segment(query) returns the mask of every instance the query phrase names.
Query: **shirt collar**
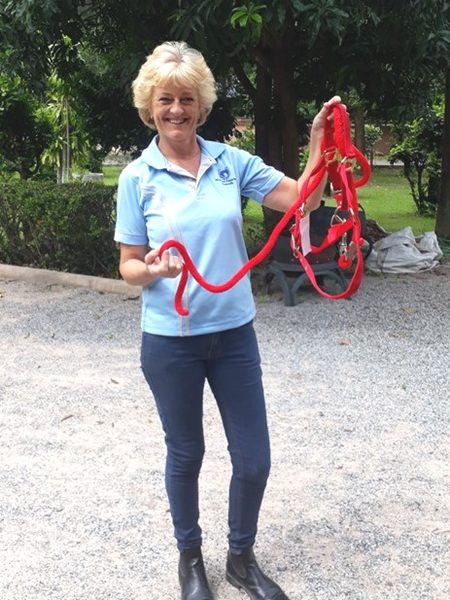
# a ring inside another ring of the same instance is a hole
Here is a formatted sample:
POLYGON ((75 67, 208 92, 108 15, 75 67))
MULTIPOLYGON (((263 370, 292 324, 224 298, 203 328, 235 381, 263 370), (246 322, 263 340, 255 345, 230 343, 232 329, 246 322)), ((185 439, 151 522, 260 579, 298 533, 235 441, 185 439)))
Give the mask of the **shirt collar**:
MULTIPOLYGON (((156 135, 147 148, 143 150, 141 157, 143 161, 151 167, 162 170, 167 168, 167 162, 164 156, 160 151, 157 143, 160 136, 156 135)), ((216 162, 217 157, 224 151, 225 145, 219 142, 205 140, 201 137, 197 135, 196 137, 202 152, 202 162, 205 156, 213 159, 214 160, 209 162, 216 162)))

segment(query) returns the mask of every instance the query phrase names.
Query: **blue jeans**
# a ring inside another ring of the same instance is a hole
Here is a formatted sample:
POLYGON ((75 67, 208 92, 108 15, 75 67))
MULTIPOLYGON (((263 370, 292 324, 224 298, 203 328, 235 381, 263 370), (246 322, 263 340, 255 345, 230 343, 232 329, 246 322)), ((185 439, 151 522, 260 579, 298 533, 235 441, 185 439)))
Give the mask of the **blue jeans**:
POLYGON ((216 333, 186 337, 169 337, 143 333, 141 355, 142 370, 154 396, 164 431, 167 450, 165 481, 177 544, 180 551, 201 545, 201 529, 199 525, 198 480, 205 448, 203 430, 203 395, 205 380, 209 383, 219 409, 228 443, 232 466, 232 475, 229 491, 229 544, 232 551, 238 552, 254 544, 259 512, 270 468, 270 450, 258 347, 252 322, 241 327, 216 333))

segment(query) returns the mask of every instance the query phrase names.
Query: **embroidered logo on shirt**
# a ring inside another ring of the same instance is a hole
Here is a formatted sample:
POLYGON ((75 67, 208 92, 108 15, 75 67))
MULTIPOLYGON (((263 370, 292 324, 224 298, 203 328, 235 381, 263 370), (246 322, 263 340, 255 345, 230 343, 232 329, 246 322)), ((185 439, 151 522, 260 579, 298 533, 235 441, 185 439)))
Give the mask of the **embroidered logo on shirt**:
POLYGON ((226 185, 232 184, 236 179, 235 177, 231 178, 230 177, 230 173, 228 167, 226 167, 218 171, 219 177, 220 178, 215 180, 220 182, 226 185))

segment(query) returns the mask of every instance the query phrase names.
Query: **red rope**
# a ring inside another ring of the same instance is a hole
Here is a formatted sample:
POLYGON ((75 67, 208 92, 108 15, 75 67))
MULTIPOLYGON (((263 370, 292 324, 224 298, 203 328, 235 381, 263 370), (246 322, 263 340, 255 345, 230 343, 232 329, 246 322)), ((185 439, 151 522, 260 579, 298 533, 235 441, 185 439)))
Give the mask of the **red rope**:
POLYGON ((333 125, 327 119, 322 144, 322 153, 321 157, 303 184, 297 199, 274 228, 266 244, 253 258, 248 261, 230 278, 222 284, 212 284, 205 280, 196 268, 185 246, 176 240, 168 240, 161 245, 159 255, 169 248, 175 248, 182 258, 184 263, 175 296, 175 308, 180 315, 185 316, 190 312, 181 304, 189 273, 201 286, 213 293, 220 293, 230 289, 246 274, 269 255, 281 233, 294 215, 295 222, 291 229, 292 249, 317 291, 323 296, 336 299, 348 297, 357 291, 361 281, 363 272, 363 260, 361 250, 361 226, 358 213, 358 202, 355 188, 364 185, 370 177, 370 170, 366 157, 351 143, 350 126, 346 109, 340 104, 333 107, 333 125), (348 268, 353 262, 349 255, 355 252, 356 264, 353 276, 347 289, 340 294, 332 295, 325 293, 318 285, 312 268, 301 250, 300 222, 304 215, 303 208, 308 197, 318 186, 327 171, 334 190, 338 210, 348 210, 349 217, 336 225, 332 224, 324 242, 318 247, 311 247, 311 253, 318 253, 352 230, 352 237, 349 245, 351 252, 345 251, 340 256, 339 263, 342 268, 348 268), (352 173, 353 162, 358 162, 362 169, 362 176, 355 182, 352 173))

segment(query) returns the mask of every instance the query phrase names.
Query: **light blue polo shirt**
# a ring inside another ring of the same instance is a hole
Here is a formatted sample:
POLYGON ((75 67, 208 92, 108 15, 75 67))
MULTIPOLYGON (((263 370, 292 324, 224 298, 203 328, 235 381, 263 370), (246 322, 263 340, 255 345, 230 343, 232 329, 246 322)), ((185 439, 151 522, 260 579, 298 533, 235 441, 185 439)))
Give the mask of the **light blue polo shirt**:
MULTIPOLYGON (((184 244, 199 272, 209 283, 222 284, 237 272, 248 259, 242 231, 241 195, 252 198, 259 202, 280 182, 284 174, 265 164, 260 158, 228 145, 197 138, 201 149, 201 163, 197 177, 167 160, 159 150, 156 136, 139 158, 130 163, 122 172, 119 179, 115 241, 132 245, 147 245, 153 249, 159 248, 165 240, 174 239, 184 244)), ((158 278, 142 291, 142 330, 149 333, 170 336, 200 335, 238 327, 253 319, 256 312, 248 274, 228 291, 218 294, 206 291, 190 275, 183 298, 183 304, 189 311, 189 316, 182 317, 175 311, 174 298, 179 279, 158 278)))

